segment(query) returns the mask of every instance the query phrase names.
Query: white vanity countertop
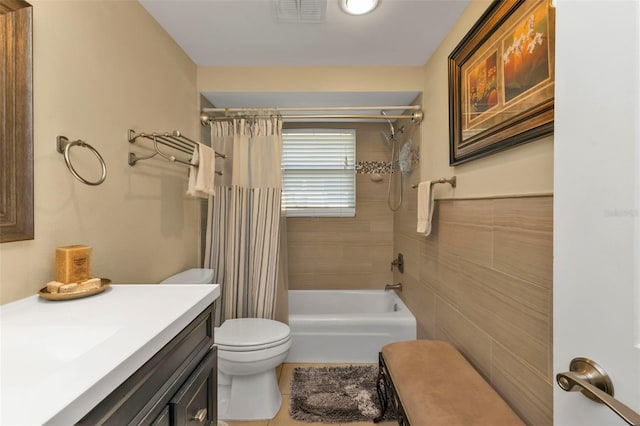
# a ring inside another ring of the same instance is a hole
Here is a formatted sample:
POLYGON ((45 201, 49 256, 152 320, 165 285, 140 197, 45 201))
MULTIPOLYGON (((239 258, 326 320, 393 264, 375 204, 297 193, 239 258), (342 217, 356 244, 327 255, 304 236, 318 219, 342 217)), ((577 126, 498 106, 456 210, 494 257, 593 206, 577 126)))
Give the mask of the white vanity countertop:
POLYGON ((64 301, 51 301, 32 296, 0 307, 0 425, 71 425, 79 420, 162 348, 220 295, 219 285, 150 285, 113 285, 102 293, 86 298, 64 301))

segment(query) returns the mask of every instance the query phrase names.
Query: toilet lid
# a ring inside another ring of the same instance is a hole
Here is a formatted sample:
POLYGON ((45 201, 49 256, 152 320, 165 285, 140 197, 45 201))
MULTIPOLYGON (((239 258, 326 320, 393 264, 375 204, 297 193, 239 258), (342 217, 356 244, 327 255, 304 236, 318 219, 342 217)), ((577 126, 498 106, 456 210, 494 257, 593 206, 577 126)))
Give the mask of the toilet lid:
POLYGON ((288 325, 280 322, 267 319, 254 318, 227 319, 220 327, 215 330, 214 339, 215 344, 229 350, 252 350, 271 347, 286 341, 290 338, 290 329, 288 325))

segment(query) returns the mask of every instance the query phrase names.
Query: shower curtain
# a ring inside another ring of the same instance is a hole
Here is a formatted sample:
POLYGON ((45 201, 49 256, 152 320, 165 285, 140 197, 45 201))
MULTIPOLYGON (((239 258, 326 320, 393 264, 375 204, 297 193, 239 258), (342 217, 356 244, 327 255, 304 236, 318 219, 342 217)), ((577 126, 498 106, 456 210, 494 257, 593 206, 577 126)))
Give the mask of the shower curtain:
POLYGON ((226 159, 218 160, 217 169, 223 172, 215 191, 215 195, 209 201, 205 258, 205 267, 214 269, 215 281, 221 285, 220 302, 216 310, 216 325, 229 318, 264 318, 275 319, 277 295, 286 282, 279 281, 281 194, 282 189, 281 176, 282 121, 278 118, 264 119, 236 119, 231 122, 211 122, 212 145, 215 150, 226 155, 226 159))

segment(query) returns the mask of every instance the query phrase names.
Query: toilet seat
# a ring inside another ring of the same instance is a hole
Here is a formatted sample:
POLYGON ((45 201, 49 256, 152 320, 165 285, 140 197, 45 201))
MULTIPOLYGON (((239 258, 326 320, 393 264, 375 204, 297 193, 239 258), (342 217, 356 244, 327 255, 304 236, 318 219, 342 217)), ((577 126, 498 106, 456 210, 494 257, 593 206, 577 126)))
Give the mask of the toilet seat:
POLYGON ((220 350, 235 352, 241 352, 263 350, 284 344, 291 340, 289 325, 280 322, 267 319, 257 318, 241 318, 227 320, 218 328, 214 331, 214 341, 220 350))
POLYGON ((242 352, 257 351, 267 349, 274 347, 279 346, 291 340, 292 338, 288 337, 278 341, 262 345, 242 346, 234 346, 224 345, 219 343, 215 343, 219 350, 220 351, 238 352, 242 352))

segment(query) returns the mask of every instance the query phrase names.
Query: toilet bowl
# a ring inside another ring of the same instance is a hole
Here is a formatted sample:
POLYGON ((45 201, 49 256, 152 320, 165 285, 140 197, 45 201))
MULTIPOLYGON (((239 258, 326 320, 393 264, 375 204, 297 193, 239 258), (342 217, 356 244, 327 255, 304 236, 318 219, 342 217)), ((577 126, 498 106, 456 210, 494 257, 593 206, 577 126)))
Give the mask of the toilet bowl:
POLYGON ((291 346, 290 328, 285 324, 267 319, 243 318, 226 320, 214 333, 218 352, 218 417, 227 420, 251 420, 272 419, 278 412, 282 403, 282 399, 274 369, 285 360, 291 346))
MULTIPOLYGON (((227 319, 222 325, 214 329, 214 342, 218 349, 218 418, 225 420, 261 420, 274 418, 281 406, 282 400, 274 369, 286 359, 291 345, 291 338, 289 326, 277 321, 259 318, 227 319)), ((165 279, 161 284, 211 284, 213 280, 213 270, 195 268, 180 273, 165 279)))

